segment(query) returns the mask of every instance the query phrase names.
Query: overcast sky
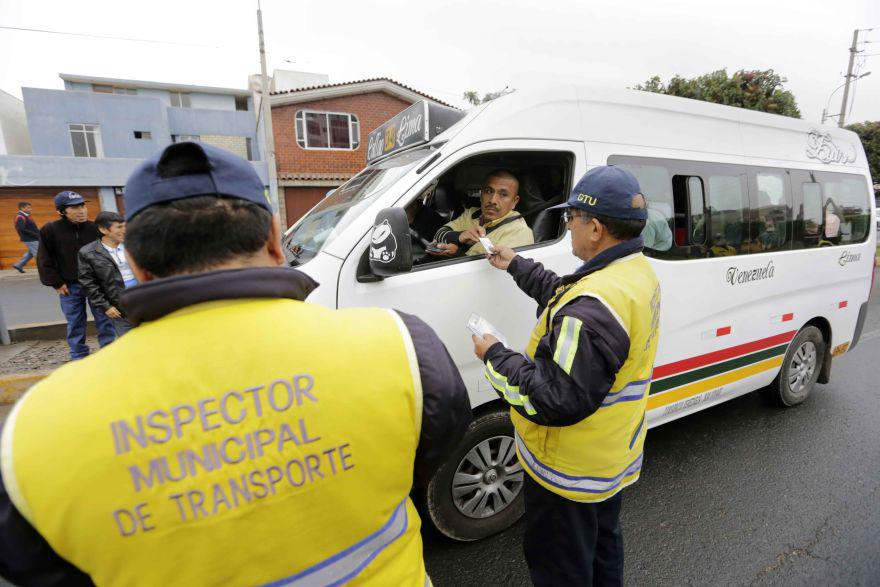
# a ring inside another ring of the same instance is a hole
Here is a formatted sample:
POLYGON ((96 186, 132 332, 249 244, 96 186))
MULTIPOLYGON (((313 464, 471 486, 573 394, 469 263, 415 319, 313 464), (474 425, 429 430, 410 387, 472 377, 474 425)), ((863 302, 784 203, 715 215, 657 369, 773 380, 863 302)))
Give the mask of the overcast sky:
MULTIPOLYGON (((719 69, 774 69, 786 78, 805 119, 818 122, 832 92, 843 83, 854 29, 877 28, 860 34, 865 55, 880 54, 880 0, 662 0, 617 1, 603 0, 504 0, 360 1, 262 0, 270 75, 273 68, 327 73, 333 83, 373 77, 388 77, 458 106, 465 90, 489 91, 571 81, 625 89, 658 74, 665 80, 675 74, 691 77, 719 69)), ((0 89, 20 97, 22 87, 63 88, 58 72, 108 77, 245 88, 248 74, 259 72, 255 0, 152 0, 138 3, 115 0, 0 0, 0 25, 162 41, 158 43, 102 39, 0 29, 0 89)), ((858 82, 850 121, 880 120, 880 57, 859 58, 861 73, 875 72, 858 82)), ((841 89, 831 98, 831 112, 840 112, 841 89)))

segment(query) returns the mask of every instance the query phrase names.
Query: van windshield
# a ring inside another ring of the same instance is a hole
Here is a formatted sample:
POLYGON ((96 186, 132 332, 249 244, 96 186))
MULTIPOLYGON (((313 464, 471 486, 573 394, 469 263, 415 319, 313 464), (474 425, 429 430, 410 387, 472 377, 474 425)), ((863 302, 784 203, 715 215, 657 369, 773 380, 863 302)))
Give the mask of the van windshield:
POLYGON ((435 147, 427 147, 401 153, 365 169, 327 196, 305 216, 289 229, 283 240, 283 246, 288 263, 292 266, 300 265, 312 259, 355 219, 365 212, 375 198, 384 192, 411 169, 433 152, 435 147))

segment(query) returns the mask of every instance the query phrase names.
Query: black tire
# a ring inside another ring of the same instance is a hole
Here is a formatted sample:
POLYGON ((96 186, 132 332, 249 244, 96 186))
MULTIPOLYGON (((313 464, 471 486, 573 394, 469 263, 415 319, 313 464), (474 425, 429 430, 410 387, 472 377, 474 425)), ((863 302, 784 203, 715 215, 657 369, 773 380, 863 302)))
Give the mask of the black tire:
POLYGON ((465 541, 479 540, 504 530, 516 522, 524 512, 522 485, 524 472, 516 457, 513 441, 513 427, 507 409, 487 412, 473 420, 461 443, 447 461, 434 475, 424 493, 424 508, 431 522, 440 533, 454 540, 465 541), (485 465, 484 453, 487 448, 493 463, 481 473, 470 459, 476 458, 485 465), (462 481, 465 475, 479 476, 479 481, 462 481), (471 515, 465 513, 462 508, 472 510, 471 515), (456 481, 456 471, 462 474, 456 481), (454 497, 454 489, 458 489, 458 495, 454 497), (492 478, 492 470, 497 477, 492 478), (469 509, 468 504, 476 506, 469 509))
POLYGON ((795 336, 786 353, 779 374, 768 387, 762 390, 761 395, 769 404, 784 407, 791 407, 802 403, 810 394, 819 376, 826 350, 826 342, 820 330, 813 326, 806 326, 795 336))

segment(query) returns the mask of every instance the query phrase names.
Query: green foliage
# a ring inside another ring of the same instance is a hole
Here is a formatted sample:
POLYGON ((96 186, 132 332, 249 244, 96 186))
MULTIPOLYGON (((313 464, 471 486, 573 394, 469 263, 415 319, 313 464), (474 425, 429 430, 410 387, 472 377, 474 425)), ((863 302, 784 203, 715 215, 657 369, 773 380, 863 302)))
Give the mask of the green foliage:
POLYGON ((866 154, 874 183, 880 183, 880 121, 866 122, 850 124, 846 128, 854 132, 859 136, 866 154))
POLYGON ((467 91, 463 93, 463 99, 467 100, 470 104, 475 106, 480 104, 485 103, 504 95, 511 93, 514 89, 504 88, 503 90, 485 93, 481 99, 477 91, 467 91))
POLYGON ((689 79, 676 75, 665 85, 659 76, 652 77, 643 84, 636 85, 633 89, 665 94, 694 99, 799 118, 801 117, 794 95, 781 87, 787 80, 770 69, 765 71, 749 71, 741 70, 729 76, 724 68, 695 78, 689 79))

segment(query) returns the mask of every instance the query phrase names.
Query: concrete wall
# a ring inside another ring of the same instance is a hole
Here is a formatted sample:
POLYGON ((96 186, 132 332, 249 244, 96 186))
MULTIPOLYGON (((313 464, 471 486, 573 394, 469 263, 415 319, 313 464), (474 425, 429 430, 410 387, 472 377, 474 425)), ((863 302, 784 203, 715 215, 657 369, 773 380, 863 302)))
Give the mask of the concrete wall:
POLYGON ((194 106, 200 103, 217 108, 171 108, 169 92, 159 90, 138 90, 138 95, 103 94, 89 91, 69 91, 22 88, 34 155, 73 157, 68 124, 74 123, 99 124, 103 158, 144 158, 171 142, 173 135, 185 134, 228 135, 250 138, 254 144, 255 158, 260 157, 256 139, 256 122, 253 111, 235 111, 233 95, 190 94, 194 106), (152 133, 149 139, 135 139, 134 131, 146 131, 152 133))
POLYGON ((209 110, 190 108, 168 108, 167 113, 171 135, 227 135, 251 138, 254 145, 254 159, 261 159, 257 146, 256 133, 256 121, 253 112, 209 110))
POLYGON ((146 97, 74 91, 64 91, 29 88, 22 88, 34 154, 45 156, 73 156, 68 125, 72 123, 99 124, 104 157, 117 158, 141 158, 146 157, 171 140, 164 105, 158 100, 146 97), (133 131, 149 131, 152 136, 149 140, 135 139, 133 131))
POLYGON ((31 144, 27 126, 26 114, 23 102, 10 94, 0 91, 0 154, 19 154, 26 155, 31 153, 31 144))

